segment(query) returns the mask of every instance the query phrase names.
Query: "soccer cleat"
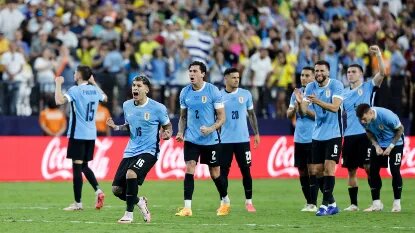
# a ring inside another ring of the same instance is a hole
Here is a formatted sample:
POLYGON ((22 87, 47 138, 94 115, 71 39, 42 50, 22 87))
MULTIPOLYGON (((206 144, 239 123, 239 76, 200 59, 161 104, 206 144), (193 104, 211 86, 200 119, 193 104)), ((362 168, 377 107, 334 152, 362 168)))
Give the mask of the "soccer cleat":
POLYGON ((95 208, 98 210, 102 208, 104 204, 104 201, 105 195, 102 191, 98 193, 96 193, 95 204, 95 208))
POLYGON ((394 201, 393 206, 391 212, 401 212, 401 207, 400 203, 395 203, 394 201))
POLYGON ((218 210, 217 211, 217 216, 225 216, 229 214, 230 212, 230 204, 221 204, 218 210))
POLYGON ((145 197, 139 197, 139 203, 138 201, 137 205, 143 217, 144 222, 149 223, 151 222, 151 215, 149 210, 147 206, 147 198, 145 197))
POLYGON ((330 215, 334 215, 338 213, 339 213, 339 208, 336 206, 329 206, 327 210, 327 214, 330 215))
POLYGON ((371 212, 382 211, 383 209, 383 204, 381 203, 377 204, 373 204, 368 208, 365 209, 364 212, 371 212))
POLYGON ((254 204, 246 204, 245 206, 247 211, 250 212, 256 212, 256 210, 254 206, 252 205, 254 204))
POLYGON ((83 210, 82 203, 79 203, 75 202, 71 204, 67 207, 62 210, 68 211, 72 211, 83 210))
POLYGON ((186 207, 182 208, 179 208, 178 212, 174 215, 177 216, 181 216, 183 217, 188 216, 192 216, 192 210, 189 208, 185 208, 186 207))
POLYGON ((301 212, 307 212, 309 208, 309 204, 305 204, 305 205, 301 210, 301 212))
POLYGON ((358 206, 357 206, 353 204, 350 205, 350 206, 344 209, 344 211, 351 211, 349 212, 359 211, 359 210, 358 206))
POLYGON ((133 213, 131 212, 125 211, 125 212, 124 216, 120 219, 119 218, 118 223, 124 224, 128 224, 132 223, 133 219, 133 213))
POLYGON ((328 207, 325 207, 321 206, 316 213, 316 216, 326 216, 328 215, 327 208, 328 207))
POLYGON ((316 205, 312 204, 308 204, 307 206, 307 210, 304 212, 314 212, 315 213, 318 209, 316 205))

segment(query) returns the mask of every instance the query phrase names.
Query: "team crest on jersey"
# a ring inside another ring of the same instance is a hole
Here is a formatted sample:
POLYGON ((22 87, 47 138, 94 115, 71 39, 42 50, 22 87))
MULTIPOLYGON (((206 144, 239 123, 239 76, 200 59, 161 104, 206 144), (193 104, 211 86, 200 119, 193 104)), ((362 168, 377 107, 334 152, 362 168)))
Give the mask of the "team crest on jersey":
POLYGON ((238 99, 239 103, 241 103, 241 105, 244 101, 244 99, 241 95, 238 99))
POLYGON ((360 87, 357 92, 359 96, 362 96, 363 92, 363 91, 360 87))
POLYGON ((207 101, 207 96, 202 96, 202 100, 201 98, 202 102, 202 103, 206 103, 207 101))
POLYGON ((328 89, 326 89, 325 94, 327 98, 329 98, 331 94, 330 90, 328 89))
POLYGON ((380 123, 379 128, 380 130, 384 130, 384 126, 381 124, 380 123))
POLYGON ((144 114, 144 118, 147 122, 150 118, 150 113, 149 112, 145 112, 144 114))

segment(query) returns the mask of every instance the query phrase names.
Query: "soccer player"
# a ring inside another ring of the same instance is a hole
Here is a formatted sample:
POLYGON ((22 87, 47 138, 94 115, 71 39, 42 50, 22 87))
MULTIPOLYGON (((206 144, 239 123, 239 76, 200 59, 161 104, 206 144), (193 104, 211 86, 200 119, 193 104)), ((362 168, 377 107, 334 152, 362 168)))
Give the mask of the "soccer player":
POLYGON ((342 154, 343 158, 342 166, 348 169, 348 189, 351 205, 343 210, 348 211, 359 211, 357 198, 358 194, 358 186, 356 173, 358 168, 364 168, 368 177, 368 182, 370 186, 369 169, 371 145, 369 140, 367 137, 364 129, 357 118, 355 109, 359 104, 364 103, 372 105, 374 94, 377 89, 381 85, 385 75, 385 67, 382 58, 381 52, 378 46, 375 45, 370 47, 370 52, 376 55, 379 65, 379 72, 371 80, 364 82, 363 69, 359 64, 351 64, 347 69, 347 78, 350 84, 350 88, 345 88, 343 105, 346 116, 344 135, 344 141, 342 154))
POLYGON ((179 143, 184 141, 184 158, 186 165, 186 172, 184 182, 184 207, 177 212, 175 216, 192 216, 191 204, 194 187, 194 176, 195 168, 200 155, 200 163, 208 165, 211 177, 215 184, 221 198, 221 204, 217 211, 217 216, 228 215, 230 211, 230 202, 224 180, 220 175, 220 169, 217 157, 220 153, 220 140, 218 130, 225 121, 225 114, 224 105, 221 93, 217 87, 203 80, 206 75, 206 67, 203 62, 195 61, 190 64, 188 69, 191 84, 183 88, 180 94, 180 115, 176 139, 179 143))
MULTIPOLYGON (((306 112, 302 112, 300 106, 303 100, 303 94, 307 84, 314 81, 314 69, 311 67, 304 67, 301 72, 301 76, 300 76, 302 88, 299 89, 295 89, 290 99, 290 104, 287 110, 287 118, 291 119, 296 116, 296 125, 294 133, 294 166, 298 168, 300 182, 303 194, 306 200, 306 206, 300 211, 307 212, 316 212, 317 208, 316 204, 317 200, 318 187, 310 187, 309 167, 311 163, 312 141, 312 136, 314 120, 315 114, 309 106, 306 112)), ((311 178, 317 179, 315 175, 311 178)))
MULTIPOLYGON (((338 213, 339 211, 333 196, 333 191, 335 184, 335 167, 339 160, 342 142, 341 104, 343 100, 343 85, 340 81, 333 79, 329 79, 330 66, 328 62, 321 60, 316 62, 314 67, 315 77, 315 81, 308 84, 305 90, 305 98, 301 105, 301 111, 306 112, 310 102, 315 113, 315 121, 312 138, 312 154, 311 175, 317 175, 323 171, 324 173, 324 183, 323 202, 316 214, 318 216, 333 215, 338 213)), ((318 184, 310 182, 310 186, 318 187, 318 184)))
POLYGON ((356 114, 366 131, 368 137, 372 144, 372 148, 370 158, 370 175, 371 193, 373 202, 371 206, 363 211, 367 212, 380 211, 383 209, 383 205, 380 199, 380 192, 382 185, 382 181, 379 173, 381 168, 388 168, 388 158, 389 160, 389 166, 392 177, 392 183, 394 198, 392 209, 391 212, 401 212, 401 207, 402 179, 400 169, 403 152, 404 138, 404 128, 399 119, 398 116, 388 109, 377 107, 371 107, 367 104, 360 104, 356 110, 356 114))
POLYGON ((251 93, 247 90, 239 88, 240 77, 237 68, 229 68, 224 71, 225 83, 225 89, 221 91, 225 108, 226 119, 227 119, 221 128, 221 147, 222 153, 219 158, 221 175, 225 181, 225 188, 227 191, 228 183, 228 176, 234 154, 243 178, 243 184, 246 198, 245 202, 245 206, 248 212, 257 212, 252 202, 252 179, 250 170, 251 162, 251 153, 249 141, 249 133, 247 123, 247 115, 254 132, 254 148, 257 148, 260 142, 257 119, 255 113, 251 93))
POLYGON ((147 207, 147 199, 144 197, 137 198, 139 188, 143 183, 147 174, 157 161, 160 152, 159 143, 159 129, 161 124, 161 136, 164 140, 168 140, 172 134, 172 126, 169 119, 166 107, 147 96, 151 88, 148 78, 144 76, 138 76, 133 79, 132 86, 132 91, 133 99, 128 100, 123 103, 125 122, 123 125, 115 125, 111 117, 107 121, 107 125, 116 130, 122 130, 129 131, 130 135, 130 139, 125 149, 123 158, 118 167, 112 186, 113 194, 126 202, 126 210, 124 216, 117 222, 122 223, 131 223, 133 220, 133 215, 134 205, 138 206, 145 222, 151 222, 151 215, 147 207))
POLYGON ((95 208, 100 210, 103 206, 105 196, 99 185, 93 172, 88 166, 88 161, 92 160, 97 134, 95 122, 95 118, 99 101, 107 101, 107 97, 96 84, 91 69, 87 66, 78 66, 74 75, 74 79, 77 85, 70 88, 66 94, 62 94, 62 84, 64 80, 63 76, 56 77, 55 81, 56 85, 55 90, 55 101, 58 106, 69 102, 71 105, 71 111, 69 125, 67 135, 69 139, 67 151, 67 158, 72 159, 73 175, 73 186, 75 202, 68 207, 63 209, 68 211, 83 210, 81 199, 83 181, 82 172, 95 190, 96 198, 95 208))

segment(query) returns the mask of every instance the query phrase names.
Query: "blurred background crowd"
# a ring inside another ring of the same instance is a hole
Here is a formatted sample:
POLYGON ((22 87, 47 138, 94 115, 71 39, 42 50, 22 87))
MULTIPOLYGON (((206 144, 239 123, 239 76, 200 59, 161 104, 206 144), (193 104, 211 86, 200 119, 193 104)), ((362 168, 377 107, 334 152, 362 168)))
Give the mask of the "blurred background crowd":
POLYGON ((375 44, 380 46, 387 69, 387 77, 377 95, 376 101, 377 105, 389 108, 402 117, 412 118, 414 97, 415 67, 415 0, 221 0, 15 0, 0 0, 0 115, 39 115, 48 107, 53 108, 54 76, 61 75, 65 78, 64 89, 74 86, 73 74, 78 63, 93 67, 95 78, 109 98, 109 102, 102 108, 107 109, 107 115, 119 116, 122 112, 122 102, 129 98, 131 79, 138 74, 147 74, 153 83, 152 97, 167 106, 171 117, 178 116, 178 96, 182 87, 188 84, 187 67, 192 60, 201 60, 208 65, 207 81, 223 87, 223 71, 229 67, 237 67, 241 73, 241 84, 252 92, 257 113, 260 118, 284 118, 290 96, 294 88, 300 86, 299 73, 304 66, 312 66, 319 58, 328 61, 331 67, 330 78, 340 80, 348 87, 345 70, 349 64, 357 63, 364 67, 366 77, 372 77, 378 70, 376 58, 369 54, 369 46, 375 44))

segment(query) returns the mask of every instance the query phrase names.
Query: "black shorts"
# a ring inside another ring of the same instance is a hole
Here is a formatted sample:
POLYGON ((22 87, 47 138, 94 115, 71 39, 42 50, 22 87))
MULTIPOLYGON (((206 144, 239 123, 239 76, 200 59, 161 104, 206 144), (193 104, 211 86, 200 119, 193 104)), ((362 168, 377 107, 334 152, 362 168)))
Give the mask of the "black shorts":
POLYGON ((157 161, 156 157, 148 153, 144 153, 136 156, 127 158, 123 158, 119 165, 117 170, 113 181, 112 186, 126 187, 126 174, 128 169, 133 170, 137 174, 138 180, 138 184, 141 185, 144 181, 147 174, 151 169, 157 161))
POLYGON ((323 141, 313 140, 312 141, 312 164, 324 164, 325 160, 332 160, 336 162, 336 165, 339 161, 339 160, 342 148, 342 139, 343 138, 340 137, 331 139, 323 141))
POLYGON ((364 165, 368 165, 370 163, 371 143, 366 134, 361 134, 357 135, 348 136, 344 137, 344 141, 342 153, 342 167, 349 168, 349 169, 364 168, 364 165))
POLYGON ((311 164, 312 160, 312 143, 295 143, 294 152, 294 167, 298 167, 303 168, 307 166, 307 164, 311 164))
POLYGON ((184 160, 187 161, 193 160, 197 162, 199 161, 199 155, 200 157, 200 163, 202 164, 206 164, 210 167, 214 167, 219 166, 219 163, 216 157, 220 155, 220 146, 219 144, 209 145, 199 145, 186 141, 184 143, 184 160))
POLYGON ((67 150, 67 157, 68 159, 77 160, 81 160, 87 162, 92 160, 93 158, 95 144, 95 140, 85 140, 69 138, 69 140, 67 150))
MULTIPOLYGON (((400 146, 395 146, 391 151, 389 155, 390 156, 377 155, 376 153, 376 149, 372 146, 371 153, 370 164, 373 165, 378 166, 382 168, 388 168, 388 162, 390 166, 401 166, 401 162, 403 154, 403 145, 398 145, 400 146)), ((381 148, 384 150, 387 148, 381 148)))
POLYGON ((243 143, 225 143, 221 144, 221 154, 219 157, 220 166, 230 168, 233 158, 234 153, 235 157, 239 167, 250 167, 251 165, 251 155, 250 146, 249 142, 245 142, 243 143))

